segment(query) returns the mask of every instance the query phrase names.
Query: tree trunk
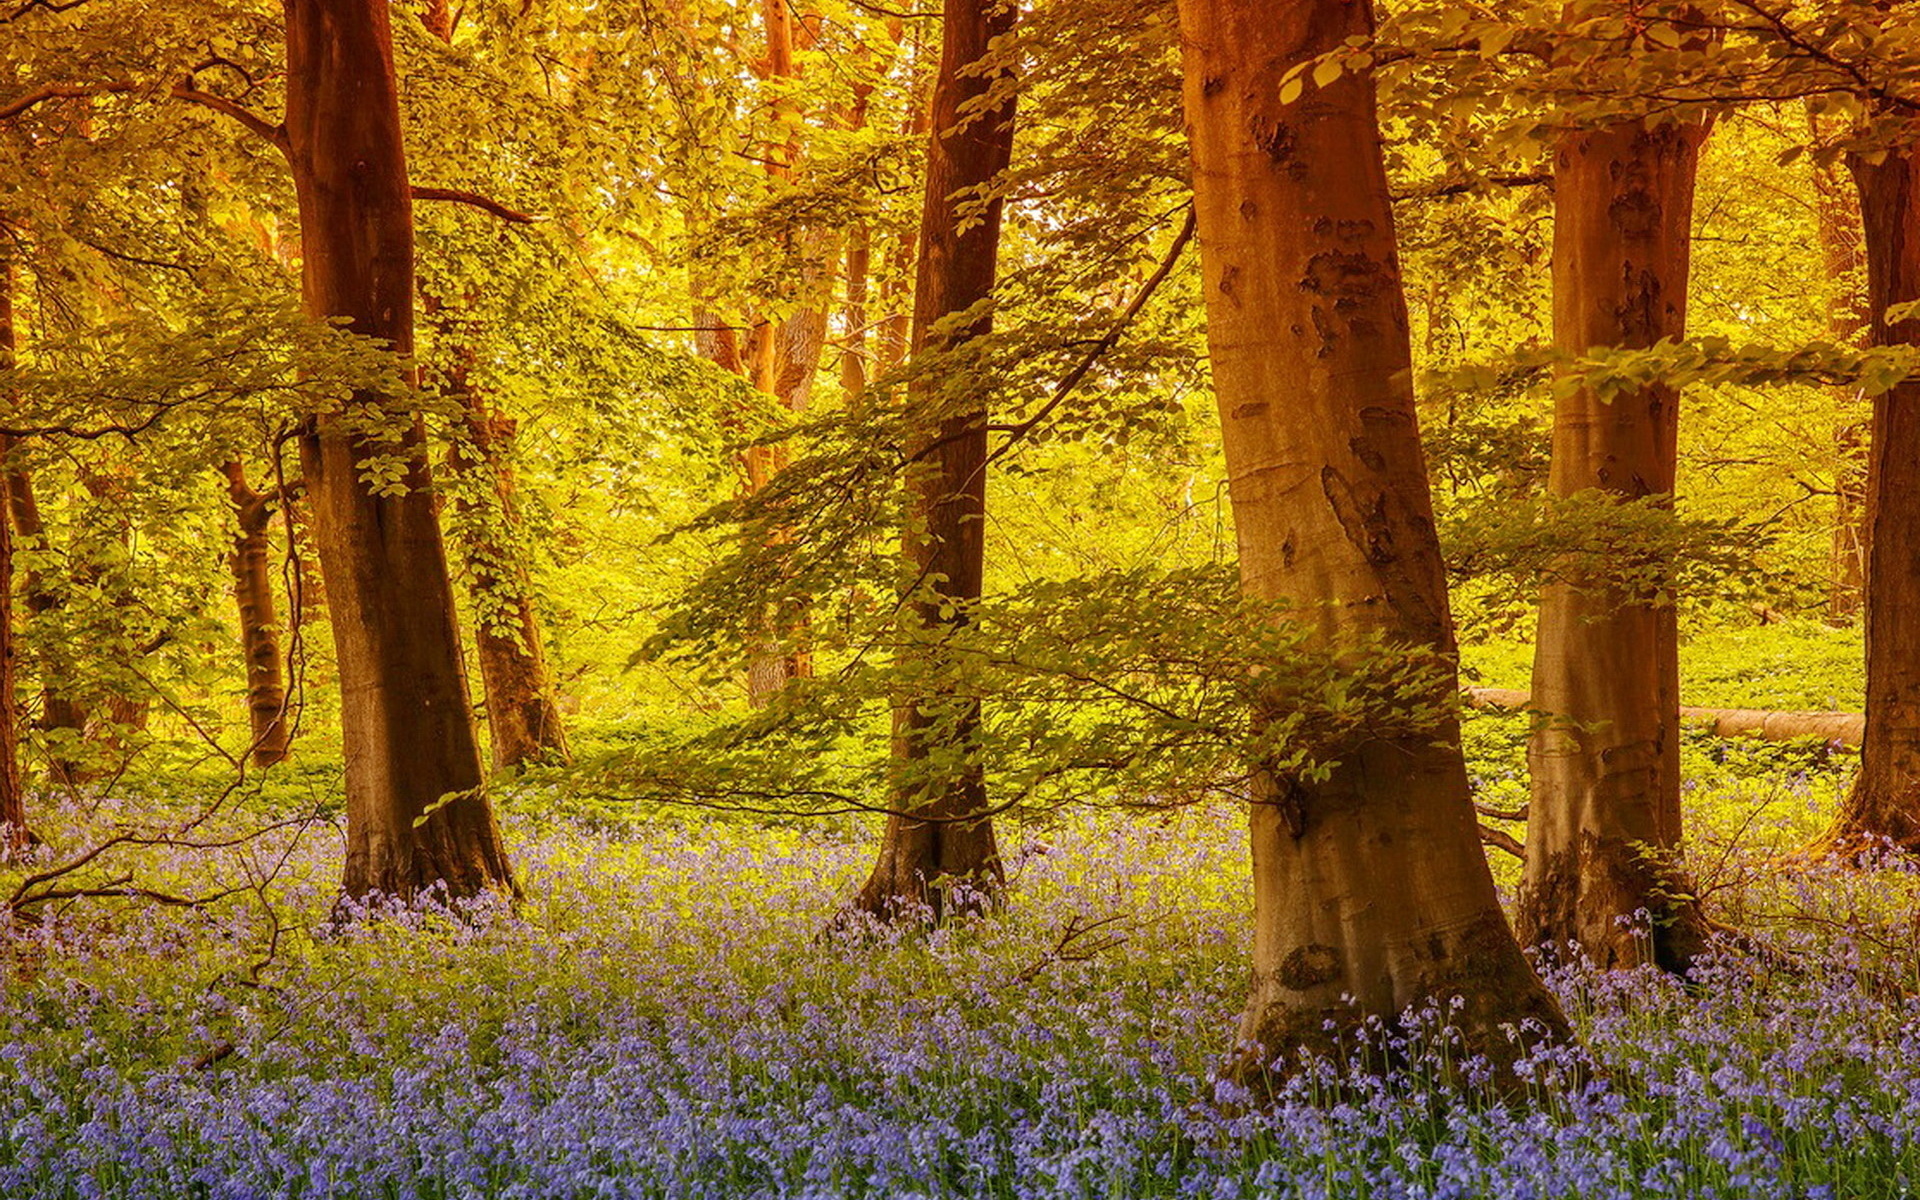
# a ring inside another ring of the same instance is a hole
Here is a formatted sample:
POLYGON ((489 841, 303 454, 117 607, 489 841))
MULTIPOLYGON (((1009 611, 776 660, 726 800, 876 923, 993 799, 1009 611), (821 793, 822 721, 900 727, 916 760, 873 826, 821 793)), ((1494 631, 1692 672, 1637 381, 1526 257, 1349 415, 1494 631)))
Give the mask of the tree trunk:
POLYGON ((246 693, 251 732, 250 757, 254 766, 266 768, 287 760, 291 743, 288 700, 271 568, 271 543, 268 531, 274 509, 265 496, 248 486, 244 465, 236 459, 222 466, 239 529, 229 559, 237 603, 247 680, 246 693))
MULTIPOLYGON (((451 590, 418 414, 407 414, 400 444, 377 444, 344 430, 339 417, 323 417, 302 432, 301 456, 332 625, 341 689, 347 799, 348 848, 343 884, 350 897, 376 892, 408 897, 441 883, 455 896, 511 884, 507 860, 487 797, 462 665, 451 590), (365 460, 382 453, 405 455, 404 492, 377 495, 357 477, 365 460)), ((399 354, 412 354, 414 277, 411 205, 384 0, 287 0, 287 148, 299 201, 303 246, 303 294, 310 316, 347 319, 353 332, 383 339, 399 354)), ((393 398, 361 393, 352 402, 375 412, 393 398)))
MULTIPOLYGON (((10 519, 0 513, 0 855, 20 849, 30 841, 23 782, 18 760, 18 717, 15 690, 15 640, 13 622, 13 540, 10 519)), ((15 281, 12 253, 4 228, 0 228, 0 371, 10 370, 16 365, 17 339, 13 301, 15 281)), ((0 438, 0 457, 12 448, 10 438, 0 438)), ((6 410, 13 410, 15 395, 0 396, 6 410)))
MULTIPOLYGON (((448 384, 461 405, 473 459, 455 450, 454 468, 478 472, 491 495, 481 502, 456 493, 468 535, 465 556, 474 620, 475 650, 482 680, 493 764, 504 771, 539 761, 566 761, 569 757, 563 722, 535 606, 531 574, 519 544, 521 523, 511 456, 514 421, 491 410, 473 378, 473 348, 458 343, 452 319, 447 321, 448 384)), ((429 32, 451 45, 455 18, 446 0, 429 0, 422 18, 429 32)), ((430 314, 441 305, 434 297, 424 298, 430 314)))
MULTIPOLYGON (((1920 383, 1910 380, 1874 398, 1868 488, 1865 723, 1861 771, 1832 829, 1824 837, 1822 847, 1850 854, 1884 840, 1912 853, 1920 853, 1920 476, 1920 383)), ((1859 193, 1865 236, 1871 345, 1920 344, 1920 321, 1886 322, 1887 307, 1920 298, 1920 152, 1895 148, 1877 164, 1855 154, 1847 161, 1859 193)))
MULTIPOLYGON (((152 705, 144 695, 130 693, 117 687, 104 696, 105 719, 95 723, 89 731, 92 744, 116 772, 124 770, 139 746, 126 735, 146 729, 152 705)), ((131 479, 121 467, 103 473, 90 467, 80 468, 79 480, 92 500, 96 534, 102 525, 111 529, 115 552, 130 562, 135 544, 135 532, 129 515, 131 479)), ((129 640, 123 618, 135 611, 136 598, 123 582, 114 587, 113 609, 116 617, 108 634, 123 641, 129 640)), ((103 564, 110 559, 86 545, 89 557, 80 567, 82 582, 91 587, 111 577, 103 564)), ((136 659, 150 652, 131 648, 129 652, 136 659)))
POLYGON ((544 641, 534 606, 532 580, 516 535, 521 523, 514 478, 506 446, 513 436, 513 421, 492 411, 462 374, 454 383, 464 405, 467 431, 475 461, 456 460, 456 468, 479 470, 492 493, 485 501, 459 497, 469 535, 465 557, 474 612, 476 652, 483 683, 494 766, 503 770, 543 761, 566 761, 569 755, 560 708, 544 648, 544 641))
MULTIPOLYGON (((1681 971, 1704 946, 1706 928, 1677 871, 1681 840, 1677 629, 1672 596, 1636 597, 1602 578, 1553 584, 1542 595, 1532 689, 1538 722, 1528 747, 1532 794, 1526 867, 1519 893, 1517 928, 1527 944, 1576 942, 1602 968, 1630 967, 1650 960, 1681 971), (1642 909, 1652 915, 1651 943, 1632 923, 1642 909)), ((1577 356, 1605 346, 1643 347, 1684 335, 1694 177, 1705 124, 1646 125, 1636 121, 1567 136, 1557 151, 1555 177, 1554 324, 1557 349, 1577 356)), ((1656 384, 1606 400, 1585 389, 1556 400, 1549 491, 1558 498, 1596 490, 1623 501, 1673 494, 1677 458, 1678 397, 1672 388, 1656 384)), ((1666 579, 1672 564, 1649 564, 1666 579)))
MULTIPOLYGON (((1408 323, 1370 74, 1349 74, 1290 105, 1280 99, 1287 70, 1372 30, 1371 4, 1354 0, 1309 0, 1278 7, 1253 0, 1180 0, 1185 98, 1212 370, 1221 419, 1244 591, 1258 599, 1297 603, 1292 615, 1335 652, 1368 635, 1452 662, 1454 639, 1411 387, 1408 323)), ((1455 719, 1419 736, 1378 737, 1346 746, 1327 779, 1290 778, 1256 770, 1251 818, 1255 922, 1252 990, 1240 1024, 1236 1074, 1253 1080, 1296 1048, 1338 1055, 1343 1035, 1369 1016, 1392 1020, 1410 1006, 1462 997, 1453 1018, 1471 1051, 1506 1065, 1521 1051, 1502 1026, 1528 1020, 1549 1035, 1567 1036, 1566 1021, 1523 957, 1502 914, 1479 838, 1455 719)), ((1454 671, 1437 671, 1435 702, 1452 703, 1454 671)))
MULTIPOLYGON (((1012 31, 1017 12, 1009 0, 945 0, 941 62, 935 84, 912 329, 913 353, 944 353, 991 331, 991 313, 984 313, 964 329, 933 335, 936 322, 991 298, 995 278, 1002 205, 996 196, 962 232, 956 214, 958 196, 991 183, 1009 164, 1014 127, 1013 98, 983 112, 974 111, 997 78, 974 65, 987 56, 991 41, 1012 31)), ((858 909, 883 916, 929 908, 937 919, 952 905, 947 880, 964 881, 976 896, 992 895, 1004 879, 993 828, 987 817, 984 774, 974 742, 979 720, 978 702, 938 695, 909 698, 895 708, 893 757, 901 772, 875 869, 855 901, 858 909), (957 765, 929 778, 928 761, 954 759, 957 765)), ((909 412, 939 418, 909 427, 906 525, 903 554, 911 617, 929 636, 924 654, 938 656, 941 630, 965 625, 983 586, 987 450, 987 380, 971 378, 969 394, 956 404, 952 387, 924 376, 910 384, 909 412)))
MULTIPOLYGON (((1846 386, 1838 395, 1842 416, 1836 428, 1835 501, 1828 608, 1829 623, 1845 625, 1859 613, 1864 592, 1867 523, 1866 498, 1868 416, 1860 389, 1846 386)), ((1865 267, 1857 192, 1839 164, 1816 164, 1813 169, 1817 227, 1828 277, 1839 296, 1831 311, 1830 330, 1837 344, 1853 345, 1868 326, 1867 300, 1863 292, 1865 267)))
MULTIPOLYGON (((89 719, 86 707, 71 691, 70 665, 53 661, 53 655, 43 653, 39 658, 42 698, 41 714, 36 726, 44 733, 60 735, 64 730, 75 743, 82 739, 89 719)), ((16 542, 24 541, 33 550, 47 549, 47 535, 38 507, 32 476, 23 469, 12 469, 7 474, 8 506, 16 542)), ((59 607, 62 601, 40 568, 27 569, 22 585, 30 621, 41 617, 59 607)), ((48 775, 52 784, 69 788, 85 781, 87 774, 79 762, 49 748, 48 775)))

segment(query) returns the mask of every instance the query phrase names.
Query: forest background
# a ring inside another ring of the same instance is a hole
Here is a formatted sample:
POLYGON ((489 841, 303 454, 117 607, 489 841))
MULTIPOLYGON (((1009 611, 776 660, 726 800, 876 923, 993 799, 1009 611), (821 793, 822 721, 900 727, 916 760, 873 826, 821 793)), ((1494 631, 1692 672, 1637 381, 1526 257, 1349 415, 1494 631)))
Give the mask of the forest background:
MULTIPOLYGON (((693 957, 707 938, 775 936, 738 904, 788 905, 811 935, 852 892, 847 871, 904 785, 887 710, 903 694, 959 694, 991 805, 1016 828, 1014 901, 1039 923, 918 950, 905 933, 879 953, 932 954, 959 976, 989 961, 1027 985, 1123 954, 1169 963, 1235 924, 1236 845, 1221 844, 1263 732, 1248 724, 1247 679, 1290 669, 1303 743, 1401 719, 1396 681, 1341 672, 1241 611, 1182 124, 1179 27, 1166 5, 1079 0, 1033 6, 989 44, 971 121, 1019 96, 1009 165, 954 213, 961 233, 1001 213, 991 330, 908 355, 939 15, 863 4, 395 7, 391 30, 416 234, 418 388, 384 347, 301 311, 299 212, 285 156, 283 14, 253 6, 87 2, 11 9, 0 63, 0 198, 11 365, 5 377, 21 743, 34 845, 7 866, 10 919, 39 929, 38 997, 8 1014, 20 1029, 132 946, 224 944, 141 984, 170 1015, 137 1035, 72 1014, 59 1023, 112 1059, 183 1059, 196 1082, 233 1055, 274 1063, 274 1002, 204 999, 259 988, 290 960, 354 976, 419 948, 399 932, 328 950, 345 796, 339 677, 297 443, 317 413, 396 451, 361 466, 378 490, 407 492, 410 414, 422 411, 471 680, 533 926, 488 932, 528 956, 637 855, 694 855, 641 888, 641 913, 689 912, 688 880, 710 886, 726 915, 672 952, 693 957), (927 656, 899 554, 911 447, 984 387, 992 395, 983 583, 961 665, 927 656), (1201 899, 1175 917, 1145 898, 1166 847, 1131 822, 1182 833, 1201 899), (1141 894, 1109 911, 1075 890, 1077 871, 1110 869, 1141 894), (799 838, 802 896, 768 875, 799 838)), ((1867 435, 1872 399, 1906 377, 1900 355, 1863 353, 1867 282, 1858 204, 1842 158, 1883 96, 1821 83, 1742 94, 1736 70, 1675 100, 1673 80, 1783 23, 1802 34, 1861 14, 1732 5, 1724 41, 1676 35, 1641 6, 1395 6, 1380 35, 1327 53, 1293 83, 1301 94, 1371 69, 1378 78, 1423 433, 1466 683, 1526 689, 1540 588, 1596 572, 1679 614, 1687 704, 1859 711, 1867 435), (1627 107, 1657 124, 1708 121, 1693 201, 1687 343, 1570 364, 1552 352, 1553 139, 1627 107), (1551 409, 1569 386, 1624 392, 1681 383, 1676 517, 1660 504, 1585 506, 1546 497, 1551 409)), ((1895 974, 1912 970, 1898 873, 1774 879, 1770 864, 1819 838, 1849 780, 1848 749, 1823 738, 1760 747, 1692 733, 1683 746, 1698 889, 1732 924, 1895 974)), ((1524 717, 1469 715, 1469 763, 1499 878, 1511 883, 1527 791, 1524 717)), ((1766 1146, 1745 1096, 1676 1134, 1704 1147, 1674 1178, 1736 1178, 1766 1146), (1707 1129, 1732 1111, 1742 1138, 1720 1159, 1707 1129)), ((128 1170, 121 1148, 12 1133, 18 1179, 128 1170)), ((1579 1006, 1591 1045, 1644 1041, 1597 1001, 1579 1006)), ((1906 25, 1881 14, 1878 69, 1899 76, 1906 25)), ((852 1149, 866 1187, 928 1174, 924 1158, 881 1169, 852 1149)), ((390 1036, 439 1009, 401 987, 390 1036)), ((77 1075, 59 1103, 80 1129, 90 1085, 77 1075)), ((705 980, 750 1010, 764 981, 705 980)), ((1237 1180, 1263 1159, 1239 1143, 1216 1167, 1237 1180)), ((597 940, 653 919, 602 913, 597 940)), ((658 1170, 718 1179, 701 1153, 658 1170)), ((1779 1118, 1770 1134, 1814 1138, 1817 1121, 1779 1118)), ((1412 1175, 1435 1188, 1447 1168, 1429 1156, 1412 1175)), ((1862 1103, 1898 1107, 1881 1074, 1862 1103)), ((518 1179, 522 1149, 488 1167, 518 1179)), ((373 1155, 398 1180, 422 1170, 373 1155)))

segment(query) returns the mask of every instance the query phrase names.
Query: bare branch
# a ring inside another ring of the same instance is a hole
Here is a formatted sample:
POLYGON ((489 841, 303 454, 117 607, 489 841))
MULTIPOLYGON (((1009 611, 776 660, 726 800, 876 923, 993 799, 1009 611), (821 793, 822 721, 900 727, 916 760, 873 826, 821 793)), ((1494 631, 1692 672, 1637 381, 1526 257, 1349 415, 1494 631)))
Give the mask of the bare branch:
POLYGON ((1524 845, 1512 836, 1504 832, 1481 824, 1478 828, 1480 839, 1483 845, 1493 846, 1524 861, 1525 857, 1524 845))
POLYGON ((284 125, 271 123, 244 106, 223 96, 197 89, 189 82, 184 82, 171 89, 172 96, 227 115, 252 132, 284 151, 288 149, 287 132, 284 125))
POLYGON ((450 201, 465 204, 479 209, 510 223, 519 224, 531 224, 537 221, 538 217, 508 207, 483 195, 463 190, 415 185, 410 189, 414 200, 450 201))

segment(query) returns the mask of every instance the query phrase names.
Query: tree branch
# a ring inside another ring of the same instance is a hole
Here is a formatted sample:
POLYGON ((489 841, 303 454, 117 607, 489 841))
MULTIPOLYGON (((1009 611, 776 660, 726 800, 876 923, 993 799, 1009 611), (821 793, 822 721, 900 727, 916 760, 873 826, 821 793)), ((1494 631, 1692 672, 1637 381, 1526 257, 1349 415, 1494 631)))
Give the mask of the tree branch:
POLYGON ((172 96, 226 115, 285 152, 288 148, 287 133, 284 125, 272 123, 238 103, 216 94, 199 90, 188 81, 174 86, 170 91, 172 96))
POLYGON ((0 121, 10 120, 38 105, 49 100, 64 98, 81 98, 110 93, 128 92, 134 90, 134 85, 128 81, 103 84, 48 84, 29 92, 5 105, 0 105, 0 121))
POLYGON ((465 204, 482 210, 504 221, 515 224, 531 224, 538 220, 536 216, 513 209, 480 194, 462 190, 414 185, 410 191, 414 200, 448 201, 465 204))
POLYGON ((1504 188, 1542 186, 1551 187, 1554 177, 1545 171, 1530 173, 1496 174, 1469 178, 1444 178, 1417 184, 1405 190, 1392 193, 1393 200, 1425 199, 1445 197, 1476 191, 1488 186, 1504 188))

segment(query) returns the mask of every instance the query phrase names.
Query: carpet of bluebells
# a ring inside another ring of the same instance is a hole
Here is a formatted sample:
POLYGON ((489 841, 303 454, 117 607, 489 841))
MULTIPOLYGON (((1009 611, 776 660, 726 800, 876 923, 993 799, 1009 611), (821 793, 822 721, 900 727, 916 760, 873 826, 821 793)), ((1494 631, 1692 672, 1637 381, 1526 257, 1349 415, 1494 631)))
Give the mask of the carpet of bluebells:
MULTIPOLYGON (((1920 1013, 1895 984, 1912 985, 1913 889, 1897 867, 1862 873, 1780 862, 1756 829, 1796 836, 1823 798, 1795 781, 1721 800, 1721 827, 1695 840, 1714 904, 1776 948, 1758 956, 1730 952, 1685 986, 1657 975, 1551 971, 1592 1062, 1558 1051, 1523 1064, 1522 1098, 1501 1103, 1453 1086, 1462 1075, 1439 1012, 1371 1035, 1382 1073, 1308 1071, 1265 1104, 1214 1081, 1245 987, 1249 925, 1242 817, 1227 809, 1147 816, 1082 815, 1008 835, 1013 894, 1005 911, 921 933, 835 920, 872 852, 863 829, 667 819, 614 823, 559 819, 524 801, 508 814, 525 900, 330 922, 338 845, 333 833, 217 851, 146 850, 150 870, 217 876, 240 890, 204 909, 101 900, 47 908, 0 953, 0 1195, 12 1200, 162 1198, 1015 1197, 1884 1197, 1920 1188, 1920 1013)), ((134 817, 109 803, 63 816, 70 830, 134 817)))

